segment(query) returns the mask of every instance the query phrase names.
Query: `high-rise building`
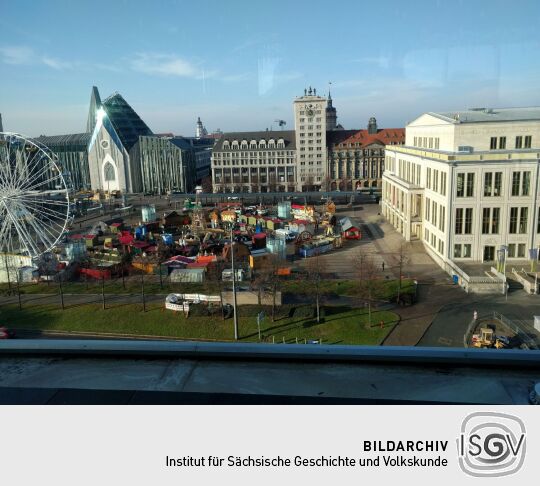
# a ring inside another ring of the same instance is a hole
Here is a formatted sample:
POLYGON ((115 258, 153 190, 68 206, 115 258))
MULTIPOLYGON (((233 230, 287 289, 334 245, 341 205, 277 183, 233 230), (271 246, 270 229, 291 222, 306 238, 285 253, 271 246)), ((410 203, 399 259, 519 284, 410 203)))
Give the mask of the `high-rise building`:
POLYGON ((297 183, 299 189, 314 190, 320 187, 326 176, 327 161, 326 145, 327 99, 316 94, 316 90, 310 87, 304 90, 304 95, 295 98, 293 105, 295 124, 295 133, 297 153, 296 164, 297 183))
POLYGON ((451 274, 462 275, 458 268, 468 263, 493 262, 503 260, 529 259, 530 251, 540 248, 540 108, 513 108, 509 109, 473 109, 464 111, 424 114, 406 126, 406 142, 404 146, 386 145, 386 158, 382 192, 382 210, 385 217, 407 240, 417 239, 422 241, 427 251, 439 265, 451 274))
POLYGON ((384 145, 399 145, 404 143, 404 128, 379 129, 375 117, 370 118, 367 130, 345 130, 337 122, 337 113, 329 91, 327 97, 318 96, 315 88, 304 89, 304 95, 294 99, 293 104, 295 131, 247 132, 224 133, 214 147, 212 162, 213 186, 215 192, 246 192, 336 190, 349 190, 367 188, 380 188, 384 167, 384 145))

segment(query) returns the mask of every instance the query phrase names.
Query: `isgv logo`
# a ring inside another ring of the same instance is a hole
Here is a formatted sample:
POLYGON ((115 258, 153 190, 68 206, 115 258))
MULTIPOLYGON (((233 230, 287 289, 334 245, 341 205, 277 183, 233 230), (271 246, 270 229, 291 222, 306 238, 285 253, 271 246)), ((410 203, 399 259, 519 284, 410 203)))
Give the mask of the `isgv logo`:
POLYGON ((462 423, 460 435, 457 440, 459 464, 462 470, 468 475, 478 477, 496 477, 505 476, 516 473, 523 466, 526 450, 526 435, 524 423, 517 417, 508 414, 493 412, 476 412, 467 416, 462 423))

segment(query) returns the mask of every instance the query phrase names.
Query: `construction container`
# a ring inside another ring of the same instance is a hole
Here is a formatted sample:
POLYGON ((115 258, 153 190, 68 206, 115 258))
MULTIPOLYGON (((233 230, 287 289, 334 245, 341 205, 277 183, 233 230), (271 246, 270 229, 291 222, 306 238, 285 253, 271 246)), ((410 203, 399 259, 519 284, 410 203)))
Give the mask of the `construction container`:
POLYGON ((269 252, 276 255, 279 259, 286 260, 287 250, 285 239, 281 238, 274 238, 266 240, 266 246, 269 252))
POLYGON ((80 259, 86 255, 87 249, 85 241, 80 239, 71 241, 65 245, 66 259, 70 262, 72 262, 80 259))
POLYGON ((282 219, 290 219, 291 217, 291 202, 289 201, 278 202, 278 217, 282 219))
POLYGON ((154 222, 156 219, 156 212, 155 205, 146 205, 141 207, 141 214, 142 222, 145 223, 150 222, 154 222))

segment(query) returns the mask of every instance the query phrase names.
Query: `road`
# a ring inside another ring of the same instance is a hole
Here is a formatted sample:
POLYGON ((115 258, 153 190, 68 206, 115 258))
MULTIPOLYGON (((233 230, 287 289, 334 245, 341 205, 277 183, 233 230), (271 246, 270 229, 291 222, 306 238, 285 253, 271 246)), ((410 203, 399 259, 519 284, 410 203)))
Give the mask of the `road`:
POLYGON ((419 346, 432 346, 463 347, 463 337, 469 325, 473 319, 473 315, 476 310, 480 317, 490 315, 495 311, 514 321, 521 323, 528 327, 532 327, 534 315, 540 315, 540 297, 526 294, 522 291, 515 291, 506 302, 505 296, 483 295, 468 295, 463 301, 444 305, 434 318, 432 324, 418 343, 419 346))

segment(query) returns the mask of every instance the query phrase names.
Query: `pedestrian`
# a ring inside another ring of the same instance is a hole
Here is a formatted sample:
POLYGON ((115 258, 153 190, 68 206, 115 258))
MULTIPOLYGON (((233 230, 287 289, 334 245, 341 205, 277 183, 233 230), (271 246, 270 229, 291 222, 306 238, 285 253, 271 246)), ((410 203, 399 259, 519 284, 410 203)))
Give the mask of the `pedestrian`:
POLYGON ((385 269, 385 263, 383 260, 382 265, 382 271, 386 270, 385 269))
POLYGON ((473 314, 474 321, 476 321, 478 318, 478 314, 476 310, 475 310, 473 314))

